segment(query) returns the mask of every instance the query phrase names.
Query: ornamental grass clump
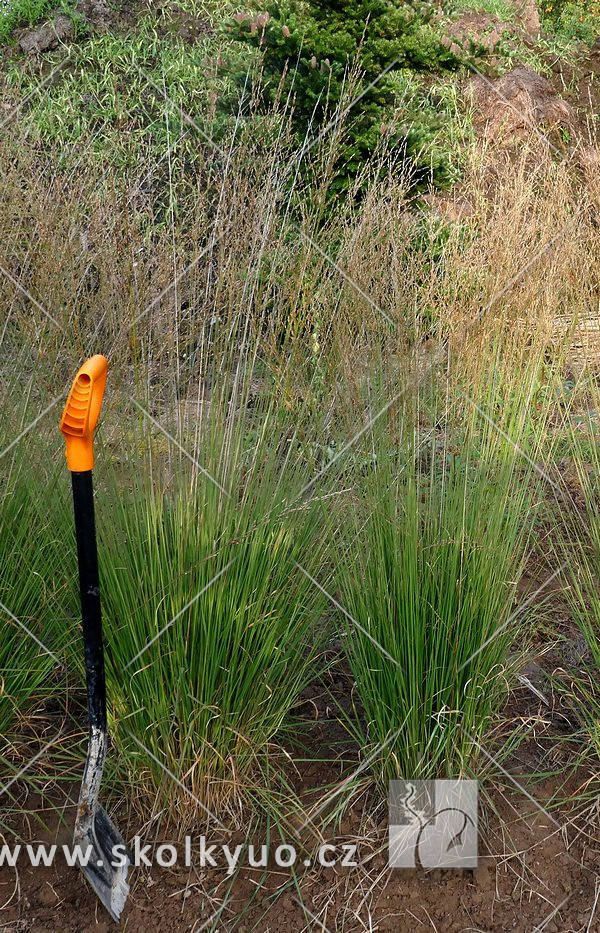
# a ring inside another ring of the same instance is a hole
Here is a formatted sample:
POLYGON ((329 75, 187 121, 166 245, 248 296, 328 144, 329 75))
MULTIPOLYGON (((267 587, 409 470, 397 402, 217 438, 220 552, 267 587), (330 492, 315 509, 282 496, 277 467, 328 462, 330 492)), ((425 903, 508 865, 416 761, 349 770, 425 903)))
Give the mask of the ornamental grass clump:
MULTIPOLYGON (((0 430, 0 452, 4 452, 0 474, 0 767, 4 778, 20 768, 24 742, 31 742, 33 721, 43 709, 44 700, 57 693, 56 685, 61 672, 66 634, 58 597, 63 582, 60 565, 60 549, 56 543, 56 530, 53 523, 57 502, 56 476, 45 472, 34 456, 35 438, 30 437, 26 451, 17 445, 7 450, 27 422, 26 416, 19 421, 4 417, 0 430)), ((31 757, 31 751, 24 750, 25 757, 31 757)))
MULTIPOLYGON (((145 435, 134 425, 126 442, 133 459, 100 481, 106 506, 99 513, 99 541, 108 662, 108 693, 112 716, 111 731, 118 750, 115 760, 136 790, 141 812, 146 812, 151 801, 181 828, 205 819, 204 806, 226 823, 239 817, 243 803, 268 803, 286 791, 282 749, 292 728, 291 712, 320 665, 327 630, 321 623, 324 597, 294 565, 296 560, 313 569, 322 561, 325 528, 317 526, 318 508, 296 500, 301 478, 284 452, 294 444, 279 432, 277 412, 256 403, 260 412, 214 388, 210 404, 197 408, 197 423, 182 426, 181 441, 193 462, 157 430, 145 435), (187 790, 176 784, 161 765, 175 775, 187 790)), ((156 419, 168 424, 165 411, 156 419)))
POLYGON ((520 644, 526 612, 509 621, 516 604, 516 589, 530 548, 536 513, 535 484, 543 481, 513 443, 534 460, 543 434, 543 416, 531 417, 538 375, 526 373, 522 385, 514 381, 500 392, 493 373, 479 406, 512 438, 508 442, 458 389, 447 388, 444 401, 396 412, 376 424, 370 438, 372 468, 356 481, 354 507, 349 509, 337 575, 341 603, 355 622, 346 618, 343 642, 356 686, 356 716, 353 726, 365 758, 374 754, 372 767, 377 779, 458 777, 469 772, 477 753, 476 743, 486 734, 505 694, 511 645, 520 644))
POLYGON ((561 514, 562 535, 559 539, 559 556, 566 561, 568 585, 565 590, 572 615, 583 637, 585 651, 572 674, 571 685, 577 696, 577 708, 586 736, 586 745, 596 756, 600 754, 600 591, 598 582, 600 578, 600 499, 598 488, 600 476, 600 450, 598 446, 600 391, 596 379, 590 382, 587 376, 575 388, 574 395, 578 403, 576 408, 571 404, 565 410, 566 433, 570 467, 566 468, 570 502, 561 514))

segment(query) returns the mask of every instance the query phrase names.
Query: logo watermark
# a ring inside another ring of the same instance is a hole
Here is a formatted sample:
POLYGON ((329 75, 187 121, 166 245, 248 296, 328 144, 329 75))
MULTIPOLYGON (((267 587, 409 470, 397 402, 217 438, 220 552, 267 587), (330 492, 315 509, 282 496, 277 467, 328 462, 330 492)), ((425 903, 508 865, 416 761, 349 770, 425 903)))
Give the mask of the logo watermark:
POLYGON ((396 868, 435 868, 439 867, 458 868, 477 868, 477 781, 456 779, 458 780, 396 780, 390 782, 389 795, 389 866, 396 868))

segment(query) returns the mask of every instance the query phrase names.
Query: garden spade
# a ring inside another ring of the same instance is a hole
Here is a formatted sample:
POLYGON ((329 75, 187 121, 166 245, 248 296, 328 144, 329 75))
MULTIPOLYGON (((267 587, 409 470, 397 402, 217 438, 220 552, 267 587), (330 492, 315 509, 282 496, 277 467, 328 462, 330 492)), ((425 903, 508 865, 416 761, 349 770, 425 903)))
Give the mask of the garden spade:
POLYGON ((89 740, 87 756, 80 792, 74 832, 74 844, 83 855, 80 865, 93 889, 114 920, 118 921, 128 895, 127 875, 131 860, 123 838, 105 811, 97 802, 108 743, 105 682, 98 566, 94 512, 92 470, 94 465, 93 438, 101 407, 106 382, 108 362, 102 355, 95 355, 85 362, 76 374, 59 426, 65 438, 67 466, 71 473, 78 561, 88 704, 89 740))

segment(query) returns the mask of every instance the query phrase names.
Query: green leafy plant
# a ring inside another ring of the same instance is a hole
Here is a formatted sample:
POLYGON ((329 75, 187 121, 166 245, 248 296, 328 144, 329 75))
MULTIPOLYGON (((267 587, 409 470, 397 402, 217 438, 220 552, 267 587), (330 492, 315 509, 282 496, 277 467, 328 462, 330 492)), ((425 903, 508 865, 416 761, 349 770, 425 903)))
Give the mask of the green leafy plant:
POLYGON ((566 43, 581 42, 592 45, 600 34, 600 3, 596 0, 547 0, 541 4, 542 17, 545 28, 549 31, 558 39, 566 43))
POLYGON ((33 25, 39 22, 51 8, 50 0, 14 0, 14 2, 0 4, 0 41, 7 41, 16 27, 22 25, 33 25))
POLYGON ((460 12, 465 11, 484 12, 497 17, 504 22, 512 22, 516 17, 517 11, 513 4, 506 0, 454 0, 454 2, 447 5, 447 12, 460 12))
POLYGON ((80 35, 85 32, 85 21, 77 11, 73 0, 61 0, 57 4, 50 0, 5 0, 0 0, 0 42, 8 42, 17 27, 29 27, 34 26, 41 22, 52 13, 62 13, 71 17, 73 21, 76 35, 80 35))

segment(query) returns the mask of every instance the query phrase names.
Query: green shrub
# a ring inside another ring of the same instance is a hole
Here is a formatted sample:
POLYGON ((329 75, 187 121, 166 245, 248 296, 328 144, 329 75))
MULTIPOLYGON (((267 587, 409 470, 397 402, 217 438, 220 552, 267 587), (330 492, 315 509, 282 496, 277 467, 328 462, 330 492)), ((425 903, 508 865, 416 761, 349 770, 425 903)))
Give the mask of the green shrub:
POLYGON ((352 97, 359 95, 395 61, 395 66, 370 89, 352 109, 346 122, 343 139, 336 162, 341 177, 334 186, 335 191, 348 186, 369 157, 383 143, 409 166, 417 183, 433 180, 441 184, 448 181, 449 165, 439 150, 433 161, 422 156, 440 129, 446 115, 428 106, 426 89, 417 97, 406 99, 398 70, 427 74, 455 70, 460 61, 442 43, 433 23, 433 5, 419 1, 400 5, 387 0, 363 0, 357 3, 347 0, 335 4, 321 0, 305 3, 300 0, 284 0, 280 3, 269 3, 262 13, 239 14, 233 32, 240 41, 252 44, 263 51, 264 58, 261 72, 262 94, 270 103, 291 94, 293 116, 299 144, 307 133, 309 140, 350 103, 349 80, 352 87, 352 97), (349 76, 357 70, 361 76, 353 84, 349 76))
POLYGON ((0 3, 0 41, 7 41, 16 27, 21 26, 33 25, 42 20, 52 7, 51 0, 10 0, 6 2, 0 3))
POLYGON ((19 27, 29 27, 34 26, 41 22, 52 13, 60 12, 72 17, 75 27, 76 35, 86 31, 83 18, 76 12, 74 0, 60 0, 56 3, 51 0, 0 0, 0 42, 7 42, 11 37, 15 29, 19 27))
POLYGON ((592 45, 600 35, 600 2, 596 0, 546 0, 541 7, 543 24, 546 29, 553 33, 559 38, 568 42, 577 41, 592 45))

